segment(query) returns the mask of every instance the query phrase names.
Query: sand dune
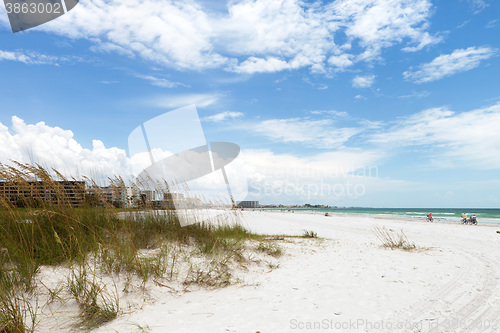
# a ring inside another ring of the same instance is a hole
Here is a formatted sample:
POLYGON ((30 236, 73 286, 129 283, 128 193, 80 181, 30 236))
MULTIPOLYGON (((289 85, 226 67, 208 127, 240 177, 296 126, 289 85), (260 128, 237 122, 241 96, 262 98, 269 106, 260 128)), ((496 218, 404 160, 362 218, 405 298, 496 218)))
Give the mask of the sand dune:
POLYGON ((150 332, 336 332, 496 332, 500 330, 500 234, 495 233, 500 227, 434 223, 349 216, 345 217, 271 212, 243 212, 243 224, 255 233, 301 235, 305 229, 315 231, 321 239, 286 239, 280 242, 286 253, 279 260, 279 267, 267 270, 252 271, 242 276, 243 283, 214 291, 198 290, 187 293, 159 293, 154 304, 145 305, 142 309, 122 316, 97 330, 99 332, 137 332, 139 326, 150 332), (398 231, 402 229, 418 249, 412 252, 383 248, 373 232, 373 226, 384 226, 398 231))

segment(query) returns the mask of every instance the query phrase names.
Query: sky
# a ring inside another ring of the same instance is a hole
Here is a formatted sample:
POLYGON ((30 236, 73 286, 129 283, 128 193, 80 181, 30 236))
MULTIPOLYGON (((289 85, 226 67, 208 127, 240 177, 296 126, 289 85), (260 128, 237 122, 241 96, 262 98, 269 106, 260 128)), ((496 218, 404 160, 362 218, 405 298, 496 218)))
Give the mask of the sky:
POLYGON ((314 1, 276 0, 188 1, 144 0, 82 0, 73 10, 55 20, 22 32, 12 33, 4 5, 0 5, 0 163, 9 164, 12 160, 54 167, 71 176, 109 177, 116 175, 132 175, 144 156, 129 156, 128 137, 136 127, 171 110, 195 104, 207 142, 218 141, 237 143, 241 148, 241 177, 248 179, 248 199, 269 203, 369 207, 500 207, 500 83, 500 2, 491 0, 354 0, 314 1))

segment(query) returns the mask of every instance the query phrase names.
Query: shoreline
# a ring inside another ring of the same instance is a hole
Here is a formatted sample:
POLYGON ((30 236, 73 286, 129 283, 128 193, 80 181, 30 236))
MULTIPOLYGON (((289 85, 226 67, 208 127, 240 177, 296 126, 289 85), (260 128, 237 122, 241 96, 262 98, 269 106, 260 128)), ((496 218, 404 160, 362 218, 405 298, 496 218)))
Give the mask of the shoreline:
POLYGON ((317 232, 319 239, 296 239, 290 242, 283 238, 280 244, 284 249, 284 255, 272 269, 244 274, 242 283, 215 290, 194 290, 188 293, 166 296, 157 300, 154 304, 147 304, 140 310, 121 317, 98 329, 97 332, 134 332, 138 326, 149 328, 149 332, 290 332, 316 332, 333 330, 340 332, 413 332, 417 329, 440 332, 468 332, 473 325, 496 325, 481 330, 494 333, 500 326, 496 313, 500 313, 500 236, 485 225, 466 228, 453 223, 420 223, 396 219, 381 219, 363 216, 340 216, 324 217, 317 214, 282 214, 254 211, 245 211, 241 214, 243 226, 258 234, 298 236, 306 230, 317 232), (409 240, 418 247, 413 251, 384 248, 373 232, 375 226, 404 231, 409 240), (457 321, 469 328, 453 327, 457 321), (381 322, 392 325, 381 328, 381 322), (316 327, 319 322, 327 326, 316 327))
MULTIPOLYGON (((426 216, 416 215, 407 215, 387 214, 359 213, 337 212, 330 210, 325 210, 319 209, 315 210, 273 209, 248 208, 244 210, 249 212, 256 211, 274 213, 306 214, 307 215, 323 215, 327 212, 333 216, 331 217, 364 217, 377 219, 398 220, 413 222, 439 223, 454 224, 461 224, 461 218, 453 217, 433 216, 434 221, 430 222, 426 220, 426 216)), ((478 218, 479 225, 498 227, 500 227, 500 218, 478 218)))

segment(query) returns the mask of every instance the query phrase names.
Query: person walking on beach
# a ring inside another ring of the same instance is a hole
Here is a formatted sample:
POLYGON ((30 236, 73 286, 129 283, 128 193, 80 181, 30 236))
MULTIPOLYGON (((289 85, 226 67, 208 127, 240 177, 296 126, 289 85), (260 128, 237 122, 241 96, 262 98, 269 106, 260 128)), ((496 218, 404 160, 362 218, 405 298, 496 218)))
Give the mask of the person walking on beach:
POLYGON ((432 216, 432 212, 428 214, 427 217, 428 221, 432 222, 433 220, 432 216))
POLYGON ((464 213, 462 215, 462 223, 466 223, 467 221, 467 215, 468 214, 464 213))

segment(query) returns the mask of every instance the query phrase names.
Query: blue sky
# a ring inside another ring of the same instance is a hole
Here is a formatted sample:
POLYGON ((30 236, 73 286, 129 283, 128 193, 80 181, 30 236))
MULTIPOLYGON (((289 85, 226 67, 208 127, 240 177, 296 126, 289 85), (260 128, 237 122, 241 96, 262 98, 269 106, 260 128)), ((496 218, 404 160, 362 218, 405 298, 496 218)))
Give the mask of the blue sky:
POLYGON ((423 0, 281 1, 255 0, 222 2, 200 1, 112 1, 84 0, 69 13, 44 25, 16 34, 11 32, 4 6, 0 7, 0 160, 5 163, 12 159, 61 167, 72 174, 98 170, 100 174, 128 174, 136 161, 126 153, 128 135, 138 125, 165 112, 195 103, 208 141, 229 141, 240 145, 245 162, 244 172, 249 182, 249 198, 268 203, 319 203, 342 206, 405 207, 500 207, 500 39, 499 2, 484 0, 432 1, 423 0))

